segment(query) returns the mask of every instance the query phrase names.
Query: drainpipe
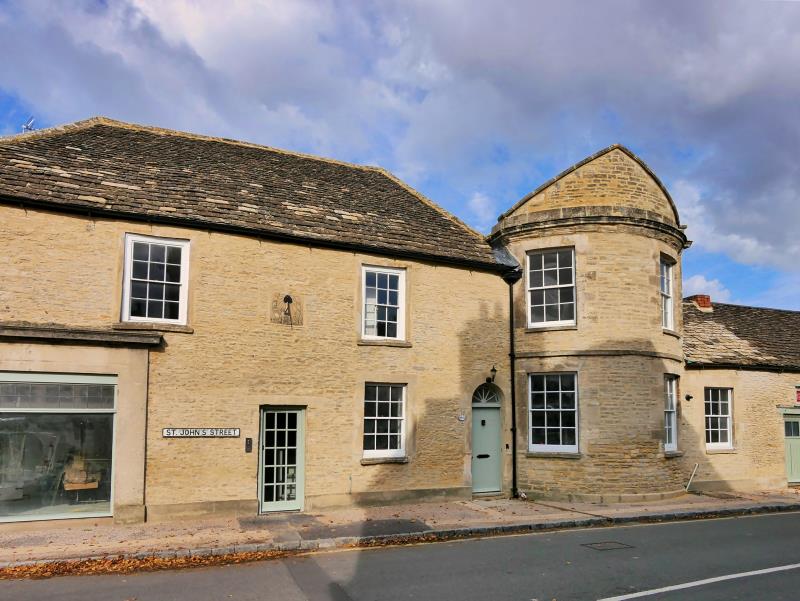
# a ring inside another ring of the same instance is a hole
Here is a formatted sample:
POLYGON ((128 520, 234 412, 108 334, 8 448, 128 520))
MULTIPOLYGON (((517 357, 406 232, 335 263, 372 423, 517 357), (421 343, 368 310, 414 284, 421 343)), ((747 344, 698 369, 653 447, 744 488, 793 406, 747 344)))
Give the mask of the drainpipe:
POLYGON ((516 397, 515 374, 515 363, 516 359, 515 348, 515 334, 514 303, 513 288, 515 283, 521 279, 522 275, 521 269, 518 267, 513 270, 505 273, 502 277, 508 285, 509 311, 509 346, 510 372, 511 418, 512 446, 512 497, 516 498, 519 496, 517 484, 517 418, 516 397))

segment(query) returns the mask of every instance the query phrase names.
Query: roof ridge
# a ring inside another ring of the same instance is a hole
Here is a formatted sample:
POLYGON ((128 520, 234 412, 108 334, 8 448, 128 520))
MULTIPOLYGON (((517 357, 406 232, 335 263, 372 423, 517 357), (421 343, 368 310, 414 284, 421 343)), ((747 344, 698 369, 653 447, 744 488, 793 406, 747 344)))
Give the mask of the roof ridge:
POLYGON ((257 143, 210 135, 200 134, 155 126, 133 123, 114 119, 99 115, 97 115, 86 119, 28 132, 0 136, 0 143, 56 135, 72 130, 78 130, 101 125, 157 134, 196 140, 223 143, 235 146, 247 147, 271 152, 334 164, 366 171, 381 171, 382 167, 371 165, 364 165, 297 151, 287 150, 257 143))
POLYGON ((652 178, 664 194, 668 201, 673 211, 678 226, 681 226, 680 220, 676 205, 665 185, 645 161, 621 143, 615 143, 580 160, 548 180, 523 197, 498 217, 499 222, 536 195, 578 169, 596 159, 614 150, 619 150, 627 155, 643 168, 646 173, 652 178))
MULTIPOLYGON (((738 304, 734 303, 714 302, 712 300, 712 306, 725 306, 750 309, 773 311, 796 314, 800 314, 800 310, 785 309, 769 307, 763 307, 759 306, 738 304)), ((691 297, 686 297, 681 300, 685 303, 692 304, 691 297)))
POLYGON ((438 212, 444 217, 459 226, 463 228, 472 235, 478 238, 489 246, 486 237, 463 221, 455 215, 437 204, 396 176, 387 169, 380 167, 374 167, 375 170, 402 187, 420 201, 438 212))
POLYGON ((114 121, 100 115, 77 121, 65 123, 45 128, 10 134, 0 136, 0 143, 9 143, 18 141, 58 135, 67 131, 85 129, 100 124, 114 121))

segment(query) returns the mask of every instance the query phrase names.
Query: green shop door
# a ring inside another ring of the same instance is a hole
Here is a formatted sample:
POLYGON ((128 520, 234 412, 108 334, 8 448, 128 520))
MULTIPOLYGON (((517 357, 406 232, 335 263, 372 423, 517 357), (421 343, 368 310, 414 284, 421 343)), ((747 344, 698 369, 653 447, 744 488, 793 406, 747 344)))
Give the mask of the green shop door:
POLYGON ((304 498, 304 408, 280 408, 266 407, 261 411, 261 442, 260 447, 259 492, 260 508, 261 512, 296 510, 302 510, 304 498))
POLYGON ((800 415, 795 416, 786 416, 784 421, 785 429, 785 455, 787 479, 790 484, 800 484, 800 415))
POLYGON ((473 406, 472 413, 472 484, 474 493, 500 492, 501 488, 502 460, 501 453, 501 412, 499 407, 481 407, 473 406))

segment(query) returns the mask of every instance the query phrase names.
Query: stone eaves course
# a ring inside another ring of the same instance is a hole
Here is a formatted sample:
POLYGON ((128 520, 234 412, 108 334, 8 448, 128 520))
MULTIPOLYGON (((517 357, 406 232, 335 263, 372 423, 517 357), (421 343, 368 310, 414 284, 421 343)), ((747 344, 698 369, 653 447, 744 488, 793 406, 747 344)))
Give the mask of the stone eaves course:
POLYGON ((258 145, 129 124, 98 117, 64 126, 0 139, 0 201, 116 217, 189 225, 328 246, 457 264, 496 271, 507 269, 497 262, 485 238, 384 170, 278 150, 258 145))
POLYGON ((703 312, 692 301, 683 301, 684 327, 684 349, 688 366, 759 368, 800 372, 800 312, 716 303, 712 303, 713 311, 703 312))

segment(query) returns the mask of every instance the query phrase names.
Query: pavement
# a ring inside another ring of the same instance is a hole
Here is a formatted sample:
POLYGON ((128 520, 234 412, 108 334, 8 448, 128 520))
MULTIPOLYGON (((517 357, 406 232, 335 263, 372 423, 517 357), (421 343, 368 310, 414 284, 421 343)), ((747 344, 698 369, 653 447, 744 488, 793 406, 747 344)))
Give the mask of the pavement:
POLYGON ((342 509, 307 513, 276 513, 262 516, 199 518, 133 525, 85 522, 75 523, 18 524, 0 528, 0 569, 24 565, 114 557, 137 558, 156 557, 160 558, 197 557, 259 552, 287 552, 342 547, 367 546, 460 538, 587 526, 604 526, 641 521, 660 521, 800 510, 800 494, 794 488, 778 491, 743 494, 688 494, 671 499, 653 502, 607 504, 489 499, 342 509))
POLYGON ((479 538, 432 544, 310 553, 245 564, 127 574, 58 577, 41 580, 0 581, 0 599, 11 601, 333 601, 403 600, 514 601, 624 601, 634 599, 646 601, 797 601, 800 588, 800 566, 795 553, 800 544, 800 513, 780 513, 755 516, 537 532, 522 535, 479 538))

